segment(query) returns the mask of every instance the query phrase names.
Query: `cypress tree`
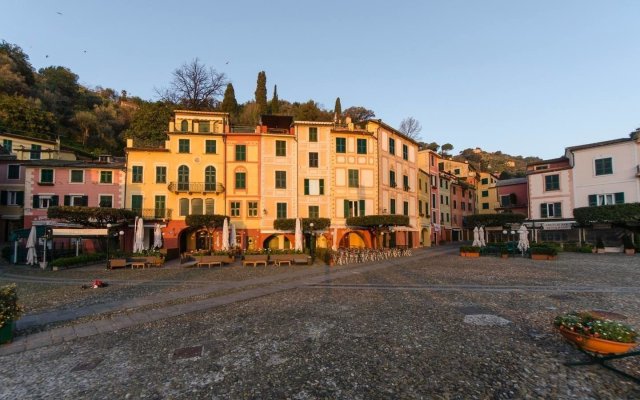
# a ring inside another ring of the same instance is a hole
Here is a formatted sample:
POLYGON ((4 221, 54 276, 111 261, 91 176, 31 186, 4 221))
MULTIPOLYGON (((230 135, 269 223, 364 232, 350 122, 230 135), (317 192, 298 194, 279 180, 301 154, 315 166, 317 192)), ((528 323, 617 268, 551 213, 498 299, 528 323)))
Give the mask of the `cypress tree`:
POLYGON ((264 71, 260 71, 258 75, 257 81, 257 85, 255 93, 255 99, 258 106, 259 113, 260 115, 266 113, 267 109, 267 103, 266 74, 264 71))
POLYGON ((341 121, 342 110, 341 106, 341 102, 339 97, 337 97, 335 102, 334 111, 334 118, 336 123, 340 123, 341 121))
POLYGON ((273 97, 270 103, 270 113, 273 114, 277 114, 279 111, 279 100, 277 92, 277 85, 274 85, 273 97))
POLYGON ((229 83, 226 88, 223 100, 221 104, 221 111, 230 113, 231 115, 235 115, 238 110, 238 105, 237 101, 235 97, 235 92, 233 87, 231 83, 229 83))

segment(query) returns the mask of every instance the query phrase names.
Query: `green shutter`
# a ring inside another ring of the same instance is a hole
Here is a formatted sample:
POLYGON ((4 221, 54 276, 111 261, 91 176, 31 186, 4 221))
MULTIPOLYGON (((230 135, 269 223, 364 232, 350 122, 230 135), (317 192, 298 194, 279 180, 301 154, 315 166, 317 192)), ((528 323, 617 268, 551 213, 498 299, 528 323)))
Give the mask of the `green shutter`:
POLYGON ((320 195, 324 195, 324 179, 320 179, 319 182, 319 193, 320 195))
POLYGON ((3 190, 1 191, 0 192, 0 205, 6 205, 7 203, 8 192, 3 190))
POLYGON ((70 197, 72 196, 68 195, 64 195, 63 200, 64 207, 65 206, 70 206, 70 197))
POLYGON ((590 207, 593 206, 597 206, 597 196, 595 195, 589 195, 588 198, 588 203, 590 207))
POLYGON ((359 200, 359 216, 365 216, 365 200, 359 200))
POLYGON ((562 217, 562 212, 561 203, 554 203, 554 217, 558 218, 562 217))
POLYGON ((541 218, 547 218, 547 205, 548 204, 544 203, 540 205, 540 208, 541 218))
POLYGON ((349 217, 349 202, 348 200, 344 200, 344 216, 345 218, 349 217))
POLYGON ((37 195, 33 195, 32 202, 32 208, 39 208, 39 196, 37 195))
POLYGON ((624 192, 619 192, 614 194, 615 200, 615 204, 623 204, 624 202, 624 192))
POLYGON ((51 206, 58 206, 59 204, 59 196, 57 195, 53 195, 51 199, 51 206))
POLYGON ((304 195, 309 195, 309 179, 304 179, 304 195))
POLYGON ((87 205, 88 207, 88 196, 82 196, 82 205, 86 207, 87 205))
POLYGON ((23 206, 24 204, 24 192, 22 191, 18 191, 16 195, 16 201, 18 205, 23 206))

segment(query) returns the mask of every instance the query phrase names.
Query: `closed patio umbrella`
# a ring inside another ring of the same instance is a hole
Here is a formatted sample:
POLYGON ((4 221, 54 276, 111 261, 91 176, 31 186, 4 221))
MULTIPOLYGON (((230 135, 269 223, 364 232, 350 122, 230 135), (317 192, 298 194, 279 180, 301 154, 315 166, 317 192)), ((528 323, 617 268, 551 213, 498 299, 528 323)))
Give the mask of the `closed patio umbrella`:
POLYGON ((235 224, 231 224, 231 231, 230 246, 231 248, 235 248, 237 246, 236 237, 236 229, 235 224))
POLYGON ((485 232, 483 227, 481 226, 479 229, 479 235, 480 247, 482 247, 486 246, 485 236, 485 232))
POLYGON ((36 227, 32 226, 28 237, 26 246, 28 250, 27 254, 27 258, 26 260, 28 265, 33 265, 37 264, 36 241, 37 240, 36 227))
POLYGON ((162 234, 160 226, 157 222, 155 225, 154 232, 154 242, 153 247, 158 249, 162 247, 163 243, 162 242, 162 234))
POLYGON ((303 239, 303 235, 301 227, 301 223, 300 218, 296 218, 295 237, 295 245, 294 249, 297 251, 302 251, 303 249, 303 245, 302 243, 303 239))
POLYGON ((136 252, 140 252, 145 249, 144 248, 144 234, 143 217, 138 217, 136 223, 135 233, 134 237, 135 237, 134 247, 133 251, 136 252))
POLYGON ((473 246, 481 247, 481 243, 479 239, 479 231, 478 227, 475 227, 473 231, 473 235, 474 237, 472 245, 473 246))
POLYGON ((519 235, 519 239, 517 247, 523 253, 529 249, 528 231, 525 225, 522 225, 518 231, 519 235))
POLYGON ((228 220, 229 219, 225 218, 223 223, 222 238, 222 250, 227 251, 225 250, 229 250, 229 227, 228 220))

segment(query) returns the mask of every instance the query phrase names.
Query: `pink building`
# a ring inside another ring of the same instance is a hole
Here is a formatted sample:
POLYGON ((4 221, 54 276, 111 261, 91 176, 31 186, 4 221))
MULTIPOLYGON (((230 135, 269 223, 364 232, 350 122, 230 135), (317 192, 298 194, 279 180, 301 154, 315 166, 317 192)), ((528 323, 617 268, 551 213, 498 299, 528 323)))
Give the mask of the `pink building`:
POLYGON ((496 184, 498 199, 500 204, 496 211, 502 213, 519 213, 528 216, 528 189, 527 178, 515 178, 498 181, 496 184))
POLYGON ((24 186, 24 168, 14 155, 4 154, 0 153, 0 244, 8 241, 11 233, 15 230, 22 228, 23 224, 24 186))
POLYGON ((123 163, 119 162, 103 161, 94 161, 38 160, 24 164, 24 228, 29 228, 33 225, 55 225, 55 221, 50 221, 47 217, 47 208, 56 205, 123 208, 124 204, 125 178, 126 170, 123 163))

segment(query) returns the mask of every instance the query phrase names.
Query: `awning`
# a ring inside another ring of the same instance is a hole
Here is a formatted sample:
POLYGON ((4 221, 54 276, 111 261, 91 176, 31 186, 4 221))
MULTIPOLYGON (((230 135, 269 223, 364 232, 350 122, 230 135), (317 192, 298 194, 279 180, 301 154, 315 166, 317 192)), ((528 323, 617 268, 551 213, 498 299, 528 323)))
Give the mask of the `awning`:
POLYGON ((107 228, 90 228, 86 229, 74 228, 52 228, 52 235, 55 237, 78 237, 101 236, 107 236, 107 228))
MULTIPOLYGON (((28 229, 21 229, 15 230, 11 233, 9 237, 9 241, 15 241, 20 239, 24 239, 28 238, 31 229, 30 228, 28 229)), ((41 237, 45 235, 46 226, 39 225, 41 226, 36 226, 36 233, 37 237, 41 237)))
POLYGON ((546 222, 542 224, 542 229, 545 230, 568 230, 572 229, 574 222, 546 222))

